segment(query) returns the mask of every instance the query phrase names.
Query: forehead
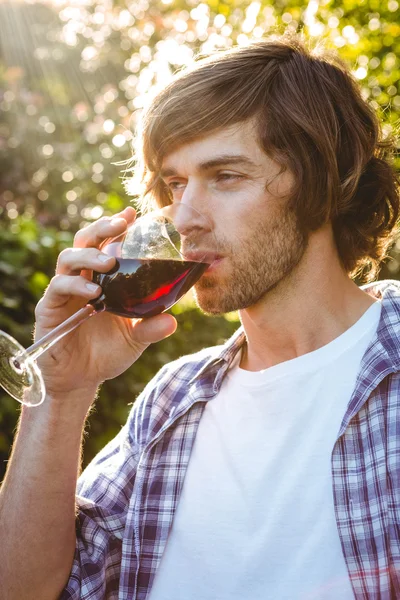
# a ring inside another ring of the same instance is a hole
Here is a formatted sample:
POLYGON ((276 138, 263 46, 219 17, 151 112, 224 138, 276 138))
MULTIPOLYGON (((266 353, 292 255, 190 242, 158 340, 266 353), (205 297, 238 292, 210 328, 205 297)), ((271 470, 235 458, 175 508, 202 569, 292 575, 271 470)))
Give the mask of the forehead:
POLYGON ((162 162, 162 171, 166 171, 170 169, 178 169, 186 167, 194 167, 212 161, 213 157, 222 156, 226 157, 239 155, 248 157, 253 163, 259 163, 265 160, 266 156, 259 144, 255 123, 251 121, 232 125, 220 129, 210 133, 210 134, 181 145, 165 156, 162 162))

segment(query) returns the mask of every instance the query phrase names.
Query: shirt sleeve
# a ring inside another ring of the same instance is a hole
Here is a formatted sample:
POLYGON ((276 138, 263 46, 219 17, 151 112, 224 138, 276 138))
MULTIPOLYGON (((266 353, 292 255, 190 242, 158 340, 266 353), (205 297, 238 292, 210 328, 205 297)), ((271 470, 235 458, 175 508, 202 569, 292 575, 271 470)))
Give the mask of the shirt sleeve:
MULTIPOLYGON (((148 384, 136 400, 126 423, 117 436, 105 446, 84 471, 78 480, 76 501, 77 505, 76 538, 75 555, 69 579, 58 600, 117 600, 121 573, 123 539, 127 517, 135 500, 135 484, 137 469, 141 452, 146 446, 152 433, 151 423, 162 424, 167 417, 164 404, 169 391, 178 385, 175 381, 171 363, 162 368, 148 384)), ((135 567, 130 563, 129 568, 135 567)))
POLYGON ((76 547, 72 569, 68 583, 60 596, 60 600, 100 600, 117 598, 122 556, 122 541, 126 518, 132 497, 138 459, 137 445, 130 434, 132 416, 133 410, 128 421, 117 436, 109 443, 104 448, 87 467, 78 480, 76 501, 77 505, 76 538, 76 547))

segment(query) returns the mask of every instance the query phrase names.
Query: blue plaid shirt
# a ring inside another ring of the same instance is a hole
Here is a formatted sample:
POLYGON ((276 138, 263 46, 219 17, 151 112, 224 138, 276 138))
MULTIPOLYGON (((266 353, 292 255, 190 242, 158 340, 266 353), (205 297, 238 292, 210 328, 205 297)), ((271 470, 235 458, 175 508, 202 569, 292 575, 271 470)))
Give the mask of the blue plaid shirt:
MULTIPOLYGON (((240 329, 226 345, 208 349, 166 365, 148 385, 135 403, 127 422, 116 438, 107 445, 87 468, 79 479, 77 501, 78 509, 76 554, 69 580, 60 600, 143 600, 147 598, 165 547, 182 487, 193 444, 205 404, 217 394, 229 365, 244 341, 244 332, 240 329)), ((366 291, 383 301, 378 331, 363 358, 357 380, 332 451, 332 481, 337 527, 355 598, 359 600, 386 600, 400 598, 400 286, 397 281, 386 281, 366 286, 366 291)))

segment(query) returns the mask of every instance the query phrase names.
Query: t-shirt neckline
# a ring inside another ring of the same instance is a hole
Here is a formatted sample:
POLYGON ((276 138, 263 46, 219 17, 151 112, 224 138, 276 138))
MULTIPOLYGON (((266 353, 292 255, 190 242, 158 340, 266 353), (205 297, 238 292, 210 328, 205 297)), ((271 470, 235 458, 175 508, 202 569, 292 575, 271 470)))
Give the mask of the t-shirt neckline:
POLYGON ((283 377, 293 376, 300 372, 304 375, 309 372, 314 371, 335 360, 358 343, 366 336, 372 337, 373 332, 377 330, 381 311, 381 302, 375 301, 351 327, 327 344, 313 351, 259 371, 249 371, 239 367, 242 351, 238 352, 228 372, 228 376, 234 379, 237 384, 254 386, 265 385, 283 377))

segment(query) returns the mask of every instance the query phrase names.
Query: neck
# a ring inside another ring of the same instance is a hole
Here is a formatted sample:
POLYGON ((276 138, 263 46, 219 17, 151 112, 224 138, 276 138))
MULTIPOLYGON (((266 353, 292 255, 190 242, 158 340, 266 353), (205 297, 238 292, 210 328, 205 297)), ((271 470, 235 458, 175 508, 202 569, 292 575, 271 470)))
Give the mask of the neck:
POLYGON ((357 321, 374 302, 373 298, 358 288, 343 269, 338 257, 331 229, 328 225, 311 234, 307 249, 301 261, 292 273, 271 290, 256 304, 240 312, 240 318, 246 335, 247 345, 241 359, 241 368, 252 371, 257 371, 297 357, 315 350, 327 344, 343 333, 357 321))

